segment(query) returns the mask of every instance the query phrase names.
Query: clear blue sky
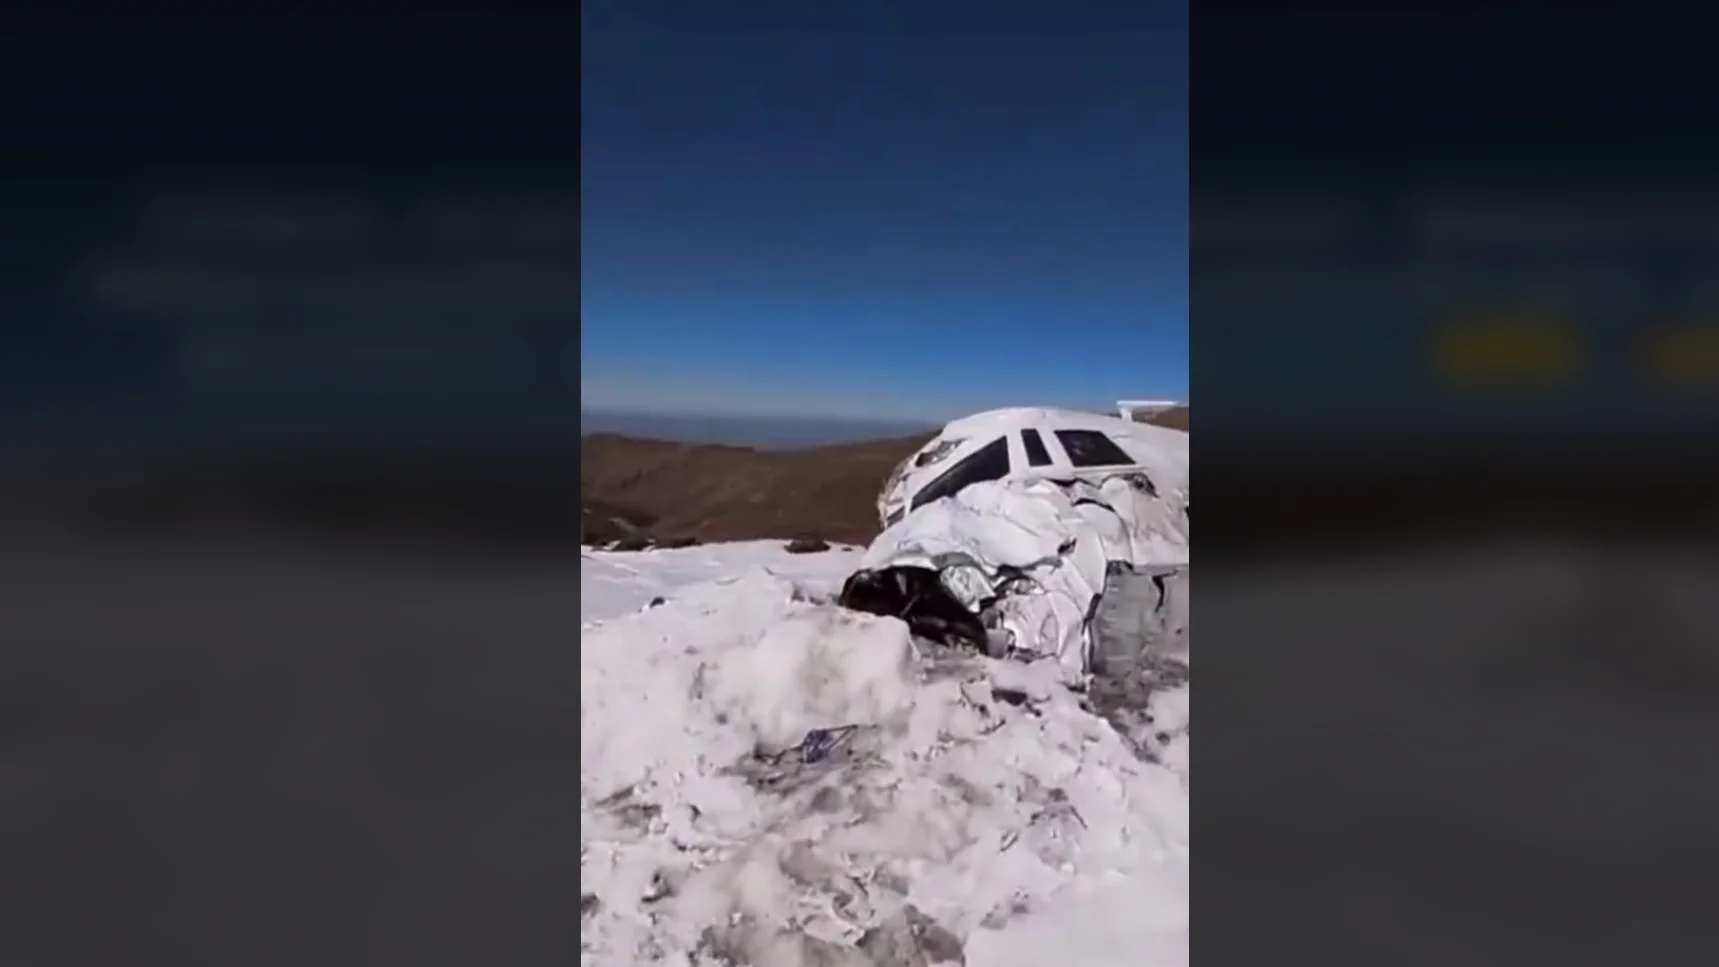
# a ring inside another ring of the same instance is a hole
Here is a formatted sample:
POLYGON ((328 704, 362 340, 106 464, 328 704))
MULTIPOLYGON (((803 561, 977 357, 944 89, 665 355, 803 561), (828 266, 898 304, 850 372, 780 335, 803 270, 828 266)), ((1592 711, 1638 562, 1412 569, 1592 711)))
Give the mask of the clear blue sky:
POLYGON ((667 409, 719 413, 935 418, 1009 402, 1105 405, 1118 398, 1187 394, 1187 3, 987 0, 816 3, 767 0, 585 0, 582 64, 582 397, 585 407, 667 409))

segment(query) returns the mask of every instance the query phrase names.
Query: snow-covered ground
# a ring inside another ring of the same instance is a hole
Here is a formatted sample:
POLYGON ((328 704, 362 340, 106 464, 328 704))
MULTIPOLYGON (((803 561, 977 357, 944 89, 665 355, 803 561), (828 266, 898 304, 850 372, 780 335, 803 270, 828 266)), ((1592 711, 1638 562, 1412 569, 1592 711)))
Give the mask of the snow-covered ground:
POLYGON ((582 964, 588 967, 664 964, 827 965, 966 963, 970 967, 1064 963, 1142 967, 1188 963, 1188 688, 1170 688, 1153 698, 1153 725, 1166 739, 1154 762, 1140 758, 1114 729, 1059 683, 1053 661, 1027 665, 943 652, 912 639, 902 621, 838 609, 832 597, 859 560, 858 548, 792 557, 776 541, 630 553, 589 552, 582 564, 581 713, 582 964))
POLYGON ((779 576, 839 584, 857 565, 863 548, 837 544, 827 553, 798 555, 785 553, 783 541, 758 541, 639 552, 585 551, 581 565, 581 601, 583 621, 587 628, 594 622, 605 621, 643 609, 655 597, 667 595, 681 588, 768 569, 779 576))

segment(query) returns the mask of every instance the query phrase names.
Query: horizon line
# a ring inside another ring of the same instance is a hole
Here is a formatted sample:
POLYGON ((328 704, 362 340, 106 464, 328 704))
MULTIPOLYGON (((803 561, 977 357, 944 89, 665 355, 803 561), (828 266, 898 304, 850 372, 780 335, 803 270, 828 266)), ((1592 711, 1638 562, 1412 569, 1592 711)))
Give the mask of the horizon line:
POLYGON ((602 415, 669 419, 734 420, 757 420, 803 422, 879 424, 936 424, 948 421, 943 417, 872 416, 860 414, 806 414, 729 411, 648 409, 628 406, 581 405, 581 414, 588 413, 602 415))

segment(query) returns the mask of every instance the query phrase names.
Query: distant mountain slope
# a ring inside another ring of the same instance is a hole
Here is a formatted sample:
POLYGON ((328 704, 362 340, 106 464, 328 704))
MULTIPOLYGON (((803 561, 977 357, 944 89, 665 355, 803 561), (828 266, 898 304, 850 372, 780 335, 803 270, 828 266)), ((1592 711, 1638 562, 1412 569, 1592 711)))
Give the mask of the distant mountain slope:
POLYGON ((628 508, 637 515, 657 518, 651 531, 665 537, 692 536, 708 541, 790 537, 809 531, 830 540, 864 543, 877 533, 875 500, 889 470, 931 437, 927 435, 796 450, 774 450, 632 438, 613 434, 592 434, 581 443, 581 500, 628 508))
MULTIPOLYGON (((847 444, 795 449, 772 449, 642 438, 610 433, 586 434, 581 443, 581 499, 589 506, 596 502, 655 520, 648 530, 659 537, 696 537, 704 541, 788 538, 807 531, 833 541, 867 543, 879 532, 875 500, 888 473, 935 434, 927 432, 847 444)), ((1187 407, 1159 413, 1147 422, 1187 430, 1187 407)), ((613 526, 592 534, 614 534, 613 526)))
POLYGON ((1136 421, 1185 431, 1189 431, 1189 407, 1184 405, 1165 410, 1143 417, 1136 417, 1136 421))
POLYGON ((903 437, 934 429, 930 424, 905 421, 787 417, 754 417, 644 414, 599 410, 581 411, 581 434, 606 433, 638 438, 775 449, 832 445, 903 437))

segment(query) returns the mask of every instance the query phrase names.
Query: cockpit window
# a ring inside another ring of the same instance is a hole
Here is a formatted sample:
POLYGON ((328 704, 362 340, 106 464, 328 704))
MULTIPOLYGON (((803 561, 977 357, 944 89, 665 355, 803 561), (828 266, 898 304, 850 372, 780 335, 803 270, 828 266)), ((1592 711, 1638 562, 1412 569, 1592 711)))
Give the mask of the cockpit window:
POLYGON ((1135 463, 1134 459, 1106 434, 1098 431, 1065 429, 1054 431, 1074 467, 1084 468, 1116 466, 1127 466, 1135 463))
POLYGON ((932 466, 945 459, 964 443, 964 439, 934 441, 915 453, 903 459, 889 474, 882 490, 882 494, 889 495, 896 491, 910 471, 932 466))
POLYGON ((1024 451, 1029 466, 1034 467, 1049 466, 1052 462, 1051 457, 1037 429, 1033 428, 1025 428, 1021 432, 1024 451))
POLYGON ((911 506, 915 509, 942 498, 952 496, 969 485, 1004 478, 1010 471, 1007 436, 997 439, 951 467, 914 497, 911 506))

